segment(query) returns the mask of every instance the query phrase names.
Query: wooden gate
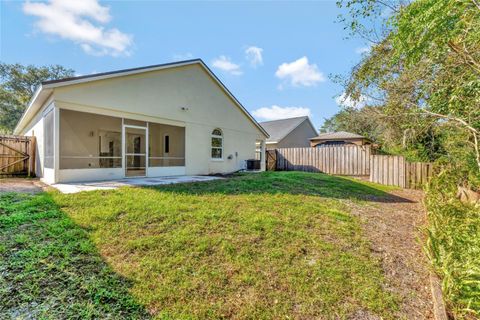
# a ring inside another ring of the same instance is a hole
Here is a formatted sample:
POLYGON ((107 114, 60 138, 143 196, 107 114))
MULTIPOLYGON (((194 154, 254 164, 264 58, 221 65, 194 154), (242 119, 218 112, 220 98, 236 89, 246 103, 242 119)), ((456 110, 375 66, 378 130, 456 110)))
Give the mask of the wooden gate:
POLYGON ((36 142, 35 137, 16 136, 4 135, 0 137, 0 177, 6 177, 23 175, 28 176, 35 176, 35 149, 36 151, 35 142, 36 142))
POLYGON ((276 169, 276 161, 277 157, 276 154, 276 150, 266 150, 265 154, 266 156, 266 170, 271 171, 275 171, 276 169))

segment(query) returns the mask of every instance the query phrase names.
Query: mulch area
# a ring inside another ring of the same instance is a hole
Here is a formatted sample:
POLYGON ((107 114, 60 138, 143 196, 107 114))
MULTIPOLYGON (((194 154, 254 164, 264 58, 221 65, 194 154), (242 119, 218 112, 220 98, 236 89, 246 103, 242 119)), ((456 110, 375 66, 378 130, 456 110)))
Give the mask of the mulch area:
POLYGON ((426 216, 422 202, 423 192, 416 190, 398 190, 391 192, 391 196, 371 199, 371 205, 362 205, 351 202, 352 213, 362 219, 366 236, 371 240, 371 250, 374 256, 380 261, 386 277, 388 289, 401 298, 400 309, 396 317, 410 319, 434 319, 429 276, 429 264, 423 248, 424 240, 423 228, 426 222, 426 216))

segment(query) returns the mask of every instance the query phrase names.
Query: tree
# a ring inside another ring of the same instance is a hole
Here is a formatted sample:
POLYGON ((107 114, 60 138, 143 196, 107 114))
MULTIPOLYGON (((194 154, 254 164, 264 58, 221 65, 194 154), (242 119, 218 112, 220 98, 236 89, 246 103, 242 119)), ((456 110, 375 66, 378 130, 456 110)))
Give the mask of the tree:
POLYGON ((395 49, 392 62, 404 64, 407 71, 414 69, 421 63, 429 63, 431 74, 425 83, 419 83, 418 87, 423 90, 422 102, 419 106, 419 112, 448 122, 460 129, 468 132, 478 168, 480 173, 480 3, 476 0, 437 1, 433 0, 423 0, 412 3, 404 9, 395 21, 397 30, 392 37, 392 44, 395 49))
POLYGON ((326 119, 320 131, 324 132, 345 131, 362 135, 376 142, 381 142, 382 122, 378 122, 378 113, 374 111, 372 107, 366 106, 362 108, 356 108, 348 107, 341 110, 330 119, 326 119))
POLYGON ((20 64, 10 64, 0 63, 0 132, 11 133, 24 112, 27 105, 34 93, 36 88, 43 81, 72 77, 75 72, 71 69, 67 69, 58 65, 39 67, 31 66, 24 66, 20 64))
MULTIPOLYGON (((346 87, 346 94, 353 100, 367 96, 372 104, 382 108, 375 109, 385 118, 394 118, 400 131, 404 131, 404 141, 407 134, 415 136, 427 132, 433 133, 432 139, 439 139, 435 135, 443 136, 446 156, 460 153, 454 148, 462 148, 476 164, 477 175, 480 174, 480 8, 478 0, 419 0, 390 8, 391 15, 386 21, 388 31, 381 40, 375 43, 370 53, 353 69, 346 87), (467 139, 467 144, 450 143, 445 137, 445 132, 451 133, 452 138, 461 136, 467 139)), ((340 1, 339 6, 348 8, 352 21, 350 25, 352 32, 358 31, 358 24, 382 11, 378 8, 385 5, 385 1, 365 0, 340 1)))

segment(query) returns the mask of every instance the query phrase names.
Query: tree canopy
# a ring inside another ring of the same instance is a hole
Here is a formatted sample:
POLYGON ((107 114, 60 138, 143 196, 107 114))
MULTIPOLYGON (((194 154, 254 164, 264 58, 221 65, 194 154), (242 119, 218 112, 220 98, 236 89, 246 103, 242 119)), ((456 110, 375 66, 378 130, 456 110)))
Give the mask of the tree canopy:
POLYGON ((0 132, 7 133, 11 133, 22 115, 37 86, 41 84, 42 81, 58 79, 74 76, 74 70, 57 65, 38 67, 31 65, 26 66, 19 64, 12 64, 0 63, 0 132))
POLYGON ((338 1, 339 6, 347 10, 347 17, 342 18, 350 32, 371 40, 372 49, 352 70, 345 84, 345 93, 350 99, 368 101, 365 110, 342 110, 332 119, 326 122, 327 126, 343 117, 342 124, 362 115, 366 125, 353 131, 366 135, 374 140, 382 143, 385 149, 414 155, 424 159, 459 163, 479 180, 480 170, 480 7, 478 0, 419 0, 406 3, 370 0, 338 1), (372 125, 366 114, 375 114, 376 125, 372 125), (374 21, 380 21, 382 26, 379 32, 374 21))

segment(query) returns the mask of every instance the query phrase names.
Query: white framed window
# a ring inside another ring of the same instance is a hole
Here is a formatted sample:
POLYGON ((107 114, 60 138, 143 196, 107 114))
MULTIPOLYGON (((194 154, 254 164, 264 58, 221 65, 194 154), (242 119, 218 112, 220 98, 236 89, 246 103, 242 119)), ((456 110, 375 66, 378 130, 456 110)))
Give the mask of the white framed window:
POLYGON ((223 134, 221 130, 217 128, 212 131, 211 138, 211 158, 214 160, 222 160, 223 158, 223 134))

